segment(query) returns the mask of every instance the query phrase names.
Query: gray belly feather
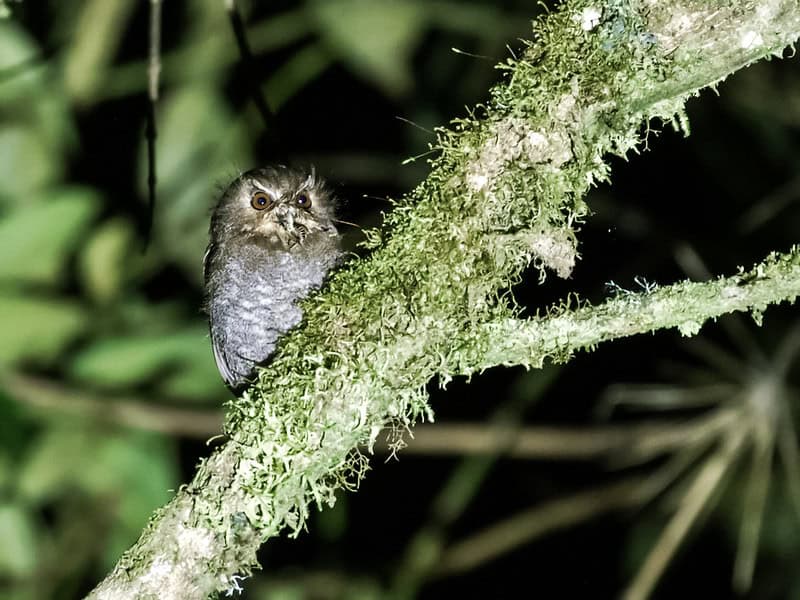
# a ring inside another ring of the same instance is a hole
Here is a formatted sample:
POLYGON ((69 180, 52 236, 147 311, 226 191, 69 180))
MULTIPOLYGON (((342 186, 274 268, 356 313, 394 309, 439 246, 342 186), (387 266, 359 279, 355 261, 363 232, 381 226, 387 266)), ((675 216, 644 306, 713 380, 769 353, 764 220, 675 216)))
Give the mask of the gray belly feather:
POLYGON ((312 256, 305 251, 267 249, 254 245, 243 252, 219 256, 219 272, 213 279, 207 303, 210 318, 212 343, 217 364, 227 384, 235 388, 252 379, 255 364, 261 364, 273 353, 280 337, 302 320, 302 312, 297 303, 315 289, 321 286, 327 274, 339 259, 340 252, 334 247, 322 256, 312 256))

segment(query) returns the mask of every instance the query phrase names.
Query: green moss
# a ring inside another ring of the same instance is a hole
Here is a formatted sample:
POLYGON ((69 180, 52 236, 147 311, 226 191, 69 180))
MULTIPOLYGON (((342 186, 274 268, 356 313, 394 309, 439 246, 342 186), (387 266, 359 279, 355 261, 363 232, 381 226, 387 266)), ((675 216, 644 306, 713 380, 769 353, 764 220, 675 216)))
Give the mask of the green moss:
MULTIPOLYGON (((582 199, 592 184, 608 179, 607 153, 624 156, 641 142, 641 125, 652 118, 684 121, 683 102, 697 87, 714 83, 726 73, 794 38, 794 29, 771 26, 761 32, 771 37, 759 51, 736 51, 737 45, 709 44, 703 30, 674 31, 666 8, 655 2, 573 0, 535 23, 534 39, 522 55, 503 64, 506 79, 492 91, 486 104, 438 131, 431 173, 415 190, 395 203, 380 229, 366 232, 366 245, 373 253, 340 269, 322 292, 304 302, 305 324, 284 339, 274 360, 242 398, 230 402, 226 427, 231 440, 199 469, 197 478, 163 515, 172 515, 189 505, 184 517, 191 526, 214 532, 219 545, 205 571, 219 583, 233 585, 233 573, 249 573, 259 542, 287 528, 295 535, 304 527, 310 504, 332 505, 336 488, 354 489, 367 467, 357 448, 371 445, 379 431, 387 425, 401 431, 420 419, 432 419, 423 386, 432 378, 466 374, 501 363, 540 367, 545 360, 566 361, 576 347, 557 319, 574 314, 576 300, 569 297, 560 312, 550 314, 554 326, 547 337, 522 340, 542 345, 538 352, 510 352, 517 308, 509 290, 530 263, 567 277, 577 258, 576 229, 590 211, 582 199), (241 514, 253 530, 252 540, 227 546, 225 540, 243 540, 241 514), (666 46, 664 40, 682 40, 680 49, 666 46)), ((155 551, 152 533, 127 557, 133 571, 147 568, 155 551)), ((706 4, 688 1, 669 5, 670 16, 706 4)), ((701 22, 731 28, 722 12, 718 21, 701 22)))
MULTIPOLYGON (((422 387, 432 376, 468 370, 484 342, 468 333, 469 324, 513 317, 516 308, 512 296, 497 291, 510 289, 530 262, 567 277, 576 259, 576 227, 589 211, 582 198, 592 183, 607 179, 606 153, 623 156, 641 141, 640 124, 649 118, 680 119, 686 94, 663 98, 644 112, 629 107, 630 98, 649 96, 684 70, 657 42, 636 2, 604 2, 596 23, 585 18, 599 2, 565 2, 562 9, 537 22, 535 37, 522 56, 502 64, 507 80, 492 91, 488 103, 439 132, 430 176, 409 195, 396 202, 380 229, 366 232, 366 244, 373 252, 369 258, 350 264, 334 276, 325 290, 305 303, 306 325, 283 341, 279 354, 247 395, 231 404, 226 430, 247 455, 248 470, 239 465, 236 483, 250 496, 248 519, 266 537, 287 525, 295 534, 305 523, 307 499, 321 505, 332 503, 336 487, 355 485, 363 472, 352 449, 367 443, 389 422, 402 429, 422 416, 430 417, 422 387)), ((555 352, 550 358, 561 362, 569 357, 555 352)))

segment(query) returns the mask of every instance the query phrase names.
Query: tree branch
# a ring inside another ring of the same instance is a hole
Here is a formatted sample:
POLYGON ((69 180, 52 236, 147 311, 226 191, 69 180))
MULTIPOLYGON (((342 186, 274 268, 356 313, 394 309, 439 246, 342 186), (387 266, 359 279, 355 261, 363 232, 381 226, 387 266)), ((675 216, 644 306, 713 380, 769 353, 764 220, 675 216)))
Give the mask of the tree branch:
POLYGON ((82 389, 70 388, 54 381, 11 372, 0 374, 3 388, 13 395, 15 399, 41 413, 48 415, 71 415, 115 425, 165 433, 170 435, 192 437, 205 440, 219 432, 222 421, 221 412, 187 407, 170 406, 164 402, 146 401, 136 398, 110 398, 106 395, 101 396, 82 389))
POLYGON ((701 283, 688 281, 640 293, 623 292, 600 306, 587 306, 571 309, 568 303, 549 316, 526 320, 510 318, 477 325, 470 334, 476 353, 465 353, 469 358, 460 371, 464 374, 498 365, 520 365, 541 367, 545 360, 567 361, 576 350, 591 349, 602 342, 676 326, 684 336, 696 335, 705 321, 725 314, 751 310, 757 322, 767 305, 784 301, 793 302, 800 293, 800 247, 795 247, 787 254, 774 253, 750 270, 734 276, 701 283))
MULTIPOLYGON (((567 276, 576 258, 574 225, 588 213, 582 198, 592 183, 608 176, 603 156, 609 152, 621 155, 636 147, 640 125, 649 118, 683 121, 683 105, 688 96, 754 60, 780 52, 800 35, 800 8, 794 0, 768 0, 721 5, 690 0, 589 3, 585 0, 570 0, 536 24, 535 41, 518 61, 506 63, 507 81, 493 90, 488 104, 438 135, 439 155, 428 178, 387 216, 382 230, 367 233, 370 258, 347 265, 334 276, 324 291, 304 304, 305 324, 282 341, 279 353, 242 398, 231 403, 226 428, 230 439, 199 466, 195 478, 154 516, 144 533, 92 595, 96 598, 201 598, 219 589, 233 589, 256 565, 256 551, 262 542, 288 528, 294 536, 301 531, 311 505, 333 505, 335 489, 355 486, 366 468, 358 446, 371 443, 386 424, 405 427, 429 413, 423 385, 438 374, 442 379, 498 364, 538 364, 547 356, 563 360, 571 351, 623 332, 621 324, 575 341, 536 337, 536 331, 562 332, 556 318, 571 319, 566 313, 539 322, 518 346, 500 338, 516 313, 511 298, 498 292, 509 288, 530 262, 567 276), (477 336, 487 334, 494 343, 507 343, 508 357, 477 336), (530 345, 535 339, 545 343, 544 351, 530 345)), ((796 252, 786 257, 786 277, 796 277, 796 252)), ((790 296, 759 297, 757 309, 790 296)), ((651 325, 626 330, 631 333, 657 326, 654 310, 651 325)), ((696 314, 691 323, 702 323, 708 315, 696 314)), ((713 283, 697 290, 717 293, 713 283)))
MULTIPOLYGON (((718 434, 738 415, 733 411, 717 410, 696 419, 611 426, 581 427, 549 426, 524 427, 515 425, 434 424, 416 426, 407 447, 403 447, 403 453, 430 456, 454 455, 461 456, 498 454, 504 458, 536 460, 587 460, 624 461, 626 465, 642 463, 672 451, 698 439, 718 434)), ((376 452, 388 453, 397 451, 390 443, 379 443, 375 448, 376 452)))

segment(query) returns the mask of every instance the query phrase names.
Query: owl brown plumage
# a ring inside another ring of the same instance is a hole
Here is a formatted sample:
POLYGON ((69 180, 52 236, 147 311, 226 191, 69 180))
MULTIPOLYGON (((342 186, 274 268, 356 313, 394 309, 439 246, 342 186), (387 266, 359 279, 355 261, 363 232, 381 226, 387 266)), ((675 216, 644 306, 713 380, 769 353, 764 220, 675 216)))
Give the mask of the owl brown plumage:
POLYGON ((205 309, 209 316, 211 339, 216 364, 227 385, 234 389, 240 388, 252 378, 255 365, 263 363, 273 352, 279 338, 302 320, 302 312, 296 303, 322 284, 329 271, 337 264, 342 255, 339 235, 334 224, 334 199, 324 183, 313 173, 305 173, 281 166, 250 170, 233 181, 222 195, 212 215, 209 242, 204 261, 206 295, 205 309))

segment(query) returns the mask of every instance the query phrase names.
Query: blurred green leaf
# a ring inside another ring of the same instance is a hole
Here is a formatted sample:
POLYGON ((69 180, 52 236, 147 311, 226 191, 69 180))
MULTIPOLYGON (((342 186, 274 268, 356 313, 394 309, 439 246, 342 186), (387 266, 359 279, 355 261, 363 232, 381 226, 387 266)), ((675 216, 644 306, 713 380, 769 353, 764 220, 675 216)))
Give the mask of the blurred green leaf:
MULTIPOLYGON (((225 185, 242 171, 253 166, 250 150, 252 143, 243 121, 236 119, 217 90, 209 86, 195 85, 184 88, 165 99, 159 121, 158 171, 160 180, 160 195, 170 201, 160 203, 155 224, 155 240, 159 250, 182 267, 187 276, 199 284, 202 278, 202 256, 207 243, 209 215, 220 185, 225 185)), ((142 145, 139 166, 144 174, 146 168, 145 149, 142 145)), ((147 181, 142 174, 141 181, 147 181)))
POLYGON ((20 204, 28 201, 33 193, 55 180, 61 170, 61 159, 32 128, 24 128, 17 125, 0 129, 0 202, 5 203, 20 204))
POLYGON ((131 249, 136 243, 136 233, 130 222, 120 219, 115 219, 99 226, 87 243, 80 257, 80 273, 83 285, 89 297, 99 303, 107 303, 115 299, 120 292, 125 281, 131 279, 136 270, 131 265, 131 249))
POLYGON ((27 511, 17 504, 7 503, 0 505, 0 556, 0 577, 7 577, 18 578, 30 576, 37 567, 37 537, 36 526, 27 511))
POLYGON ((302 600, 307 597, 308 597, 305 586, 301 583, 295 582, 279 582, 269 587, 268 595, 263 596, 272 600, 302 600))
POLYGON ((71 489, 77 489, 94 497, 101 496, 114 501, 117 516, 107 550, 107 563, 112 564, 124 550, 136 539, 152 510, 168 500, 178 480, 172 446, 160 436, 133 432, 105 434, 97 430, 56 426, 48 430, 37 439, 25 463, 20 467, 19 492, 31 502, 44 503, 54 500, 71 489))
POLYGON ((8 453, 3 449, 0 453, 0 488, 4 493, 15 483, 16 477, 16 465, 12 460, 8 453))
POLYGON ((28 34, 14 22, 0 22, 0 70, 16 68, 26 62, 30 61, 36 57, 37 51, 36 45, 28 34))
POLYGON ((153 510, 169 501, 179 481, 173 446, 160 436, 132 432, 124 436, 116 436, 107 440, 93 468, 88 469, 87 481, 101 490, 112 484, 117 492, 118 504, 118 518, 111 532, 105 555, 105 567, 111 568, 122 553, 136 541, 153 510), (115 472, 114 476, 109 477, 109 472, 115 472))
MULTIPOLYGON (((203 85, 191 85, 180 89, 164 99, 159 120, 158 171, 163 187, 179 193, 180 189, 172 190, 174 186, 186 184, 196 180, 212 181, 217 177, 230 175, 238 162, 249 155, 237 146, 237 142, 241 142, 243 134, 242 127, 236 125, 235 118, 217 89, 203 85), (221 158, 219 162, 214 161, 215 156, 221 158)), ((206 204, 194 203, 191 208, 200 213, 207 219, 206 204)), ((143 171, 146 166, 144 145, 143 144, 140 166, 143 171)), ((171 201, 165 209, 169 209, 175 202, 171 201)))
POLYGON ((12 212, 0 222, 0 279, 15 279, 27 282, 54 283, 61 275, 70 250, 83 236, 91 220, 97 212, 99 203, 95 193, 87 188, 60 188, 49 191, 44 198, 36 199, 12 212))
MULTIPOLYGON (((0 387, 0 490, 5 485, 8 475, 5 470, 8 462, 22 453, 30 440, 35 430, 34 420, 26 412, 24 407, 6 394, 0 387)), ((2 385, 2 379, 0 379, 0 386, 2 385)))
POLYGON ((80 12, 74 26, 75 30, 70 38, 70 45, 65 57, 64 72, 64 84, 70 95, 78 102, 85 102, 93 100, 95 89, 100 86, 109 63, 113 60, 118 46, 122 40, 130 16, 137 3, 132 0, 118 0, 111 2, 104 0, 88 0, 76 6, 80 12))
POLYGON ((333 62, 333 58, 321 42, 309 44, 293 53, 292 57, 274 71, 265 85, 266 94, 273 109, 278 110, 304 87, 308 85, 322 74, 333 62))
POLYGON ((523 11, 515 14, 506 12, 507 8, 499 10, 496 4, 488 4, 447 0, 437 0, 426 3, 431 24, 442 29, 483 38, 489 40, 502 40, 505 44, 510 39, 526 35, 530 30, 530 21, 534 13, 542 10, 542 6, 537 7, 531 6, 525 7, 523 11))
POLYGON ((60 301, 0 291, 0 328, 2 343, 0 343, 0 365, 17 363, 21 361, 34 359, 38 362, 48 362, 56 358, 65 346, 86 329, 89 321, 89 316, 82 306, 65 300, 60 301))
MULTIPOLYGON (((125 294, 119 298, 119 302, 114 305, 114 311, 122 325, 122 332, 135 331, 138 336, 171 335, 174 331, 177 323, 186 321, 186 301, 181 298, 176 298, 167 302, 152 303, 143 297, 131 294, 125 294)), ((199 297, 191 304, 192 314, 197 314, 200 301, 199 297)), ((111 334, 118 337, 121 329, 115 328, 111 334)))
POLYGON ((14 22, 0 22, 0 70, 4 71, 5 76, 0 87, 0 109, 12 113, 14 124, 0 129, 0 201, 20 203, 28 200, 28 194, 52 182, 61 171, 60 148, 73 137, 70 133, 66 99, 55 87, 51 86, 46 75, 49 67, 38 58, 39 51, 31 37, 14 22))
POLYGON ((197 400, 226 398, 229 393, 222 382, 212 358, 208 360, 208 356, 213 356, 209 346, 202 345, 204 357, 198 356, 198 361, 183 365, 181 369, 171 374, 164 376, 158 383, 158 388, 165 396, 197 400))
POLYGON ((35 141, 25 140, 16 143, 17 147, 29 147, 26 154, 20 155, 17 162, 0 166, 3 171, 17 177, 22 176, 21 181, 0 181, 0 196, 4 189, 27 189, 23 184, 30 180, 37 182, 41 179, 48 183, 53 177, 42 177, 42 172, 59 170, 52 164, 60 165, 63 149, 71 145, 77 138, 68 100, 61 86, 52 86, 53 66, 42 57, 34 42, 22 28, 14 23, 0 23, 0 71, 4 72, 0 86, 0 110, 12 115, 15 128, 26 131, 35 141), (22 165, 34 171, 33 174, 13 170, 13 165, 22 165), (41 163, 28 160, 41 155, 49 160, 41 163))
POLYGON ((191 398, 219 397, 223 389, 216 370, 205 327, 191 327, 180 331, 158 335, 124 337, 99 341, 78 355, 69 367, 70 375, 94 385, 119 389, 138 385, 157 379, 158 388, 168 395, 191 398))
POLYGON ((353 71, 379 84, 387 94, 396 96, 405 92, 411 87, 411 60, 413 51, 423 35, 427 12, 425 3, 409 0, 394 0, 379 2, 368 0, 317 0, 309 4, 310 11, 319 23, 319 33, 353 71))
POLYGON ((96 432, 89 432, 82 429, 71 429, 55 424, 50 428, 45 430, 33 441, 31 449, 19 468, 17 488, 21 496, 32 503, 46 503, 61 493, 65 493, 70 487, 82 488, 86 486, 79 480, 84 476, 86 467, 95 457, 95 452, 102 444, 102 439, 96 436, 96 432))

